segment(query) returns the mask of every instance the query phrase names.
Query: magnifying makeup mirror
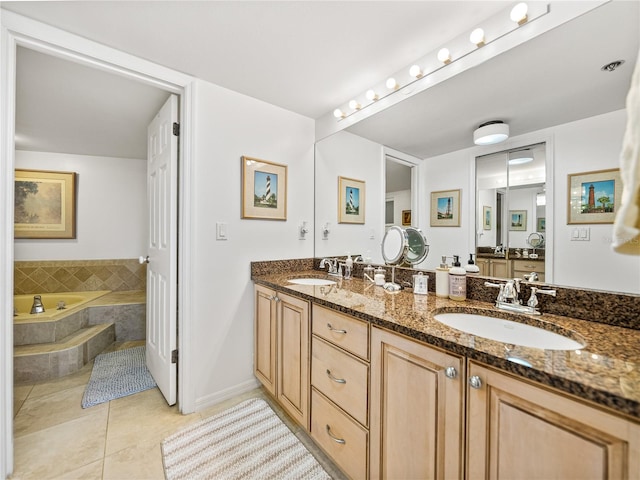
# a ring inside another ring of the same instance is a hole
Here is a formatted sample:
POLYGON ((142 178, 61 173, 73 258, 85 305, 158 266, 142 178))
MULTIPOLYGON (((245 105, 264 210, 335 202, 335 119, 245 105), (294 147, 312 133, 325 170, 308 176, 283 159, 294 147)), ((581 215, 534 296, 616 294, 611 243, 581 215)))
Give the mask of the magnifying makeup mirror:
POLYGON ((395 266, 405 262, 413 266, 423 261, 428 254, 429 248, 426 237, 419 229, 412 227, 405 228, 398 226, 393 226, 389 228, 384 237, 381 245, 382 253, 385 263, 392 266, 392 281, 387 283, 382 287, 389 292, 395 292, 400 290, 401 286, 395 282, 395 266))

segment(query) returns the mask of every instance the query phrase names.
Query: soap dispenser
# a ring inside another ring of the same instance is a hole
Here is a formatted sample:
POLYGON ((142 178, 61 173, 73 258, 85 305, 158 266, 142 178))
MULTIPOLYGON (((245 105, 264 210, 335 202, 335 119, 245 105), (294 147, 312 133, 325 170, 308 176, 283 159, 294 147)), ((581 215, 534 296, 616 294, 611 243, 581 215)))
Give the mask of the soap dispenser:
POLYGON ((466 298, 466 270, 460 266, 459 256, 453 255, 454 261, 450 270, 449 271, 449 299, 457 301, 464 301, 466 298))
POLYGON ((436 296, 441 297, 449 297, 449 268, 446 262, 446 256, 442 256, 440 266, 436 268, 436 296))
POLYGON ((352 278, 353 260, 349 252, 348 251, 347 256, 347 257, 345 261, 345 266, 344 279, 348 279, 352 278))
POLYGON ((466 272, 468 275, 471 274, 477 274, 480 272, 480 268, 476 265, 473 259, 473 254, 469 254, 470 256, 468 263, 465 267, 466 272))

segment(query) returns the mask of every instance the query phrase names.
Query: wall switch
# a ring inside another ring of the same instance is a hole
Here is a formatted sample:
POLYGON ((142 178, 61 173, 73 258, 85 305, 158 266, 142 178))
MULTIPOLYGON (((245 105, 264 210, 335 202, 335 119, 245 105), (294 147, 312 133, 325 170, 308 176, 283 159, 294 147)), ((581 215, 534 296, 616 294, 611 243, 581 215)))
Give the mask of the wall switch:
POLYGON ((590 241, 590 228, 588 227, 576 227, 572 229, 571 234, 571 241, 590 241))
POLYGON ((228 224, 225 222, 216 222, 216 240, 228 240, 228 224))

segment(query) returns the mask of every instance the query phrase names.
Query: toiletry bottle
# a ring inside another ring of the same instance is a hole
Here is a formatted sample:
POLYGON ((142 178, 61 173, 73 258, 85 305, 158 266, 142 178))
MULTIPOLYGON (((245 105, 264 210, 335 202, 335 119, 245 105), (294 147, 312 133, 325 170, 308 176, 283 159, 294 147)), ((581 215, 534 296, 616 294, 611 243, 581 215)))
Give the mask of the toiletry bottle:
POLYGON ((365 280, 365 282, 369 282, 374 283, 375 281, 374 277, 375 273, 375 271, 373 267, 369 264, 364 268, 363 273, 363 280, 365 280))
POLYGON ((349 252, 348 251, 347 257, 345 261, 345 266, 344 279, 348 279, 352 278, 353 260, 349 252))
POLYGON ((480 271, 479 267, 476 265, 473 259, 473 254, 470 254, 470 259, 469 257, 468 263, 465 267, 466 272, 468 275, 471 274, 478 274, 480 271))
POLYGON ((449 297, 449 268, 446 262, 446 256, 442 256, 440 266, 436 268, 436 296, 441 297, 449 297))
POLYGON ((463 301, 466 299, 466 270, 460 266, 459 256, 453 255, 454 261, 450 270, 449 271, 449 296, 450 300, 463 301))
POLYGON ((386 282, 386 271, 383 267, 379 267, 375 269, 374 279, 375 281, 375 285, 379 286, 383 286, 386 282))

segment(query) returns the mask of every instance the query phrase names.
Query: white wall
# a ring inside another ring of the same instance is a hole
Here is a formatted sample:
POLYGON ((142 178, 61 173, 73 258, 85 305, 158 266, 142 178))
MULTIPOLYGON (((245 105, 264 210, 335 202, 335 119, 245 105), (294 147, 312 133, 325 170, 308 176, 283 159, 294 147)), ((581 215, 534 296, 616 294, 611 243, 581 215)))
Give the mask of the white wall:
POLYGON ((393 200, 394 204, 394 225, 402 225, 402 211, 407 210, 411 210, 411 190, 405 190, 401 191, 390 192, 386 193, 386 201, 393 200))
POLYGON ((195 232, 192 255, 192 283, 193 287, 192 326, 193 383, 197 410, 256 384, 253 374, 253 284, 250 279, 249 261, 312 257, 313 253, 312 232, 307 240, 298 240, 298 225, 305 219, 313 229, 314 151, 314 124, 313 120, 203 81, 195 81, 195 162, 193 173, 194 204, 192 213, 195 232), (241 219, 241 159, 244 155, 288 165, 287 221, 241 219), (215 222, 228 222, 228 241, 215 241, 215 222))
POLYGON ((136 258, 146 251, 147 208, 146 203, 146 160, 89 156, 43 152, 16 151, 16 168, 59 171, 72 171, 77 173, 77 220, 76 239, 16 239, 14 246, 15 260, 75 260, 136 258))
POLYGON ((315 195, 316 214, 315 219, 316 230, 315 235, 315 255, 319 257, 344 256, 347 252, 365 255, 369 251, 374 263, 384 263, 380 246, 384 232, 384 203, 385 199, 384 184, 384 160, 383 149, 381 145, 347 132, 340 132, 320 141, 316 144, 315 181, 316 188, 315 195), (365 224, 338 224, 338 176, 351 178, 364 181, 366 194, 365 213, 365 224), (329 223, 330 233, 327 240, 323 239, 321 228, 325 223, 329 223))
MULTIPOLYGON (((568 174, 615 168, 619 167, 619 158, 626 121, 626 110, 620 110, 528 134, 527 137, 552 137, 554 147, 554 171, 547 174, 553 178, 554 214, 553 225, 546 224, 547 232, 553 227, 554 264, 552 273, 554 284, 631 293, 640 293, 640 257, 617 254, 612 249, 612 225, 583 225, 590 229, 590 241, 584 242, 571 241, 571 231, 575 225, 567 225, 567 182, 568 174)), ((474 251, 470 229, 476 220, 470 217, 468 205, 470 186, 473 182, 474 147, 427 159, 419 167, 421 211, 426 213, 419 219, 419 227, 425 231, 430 245, 429 256, 421 267, 434 270, 440 260, 440 256, 458 254, 463 258, 468 258, 468 253, 474 251), (448 190, 462 188, 462 200, 461 227, 429 227, 429 213, 430 192, 436 190, 448 190)), ((528 218, 530 230, 535 228, 534 218, 528 218)), ((510 145, 518 145, 518 136, 509 140, 510 145)), ((535 204, 532 200, 527 208, 530 214, 535 204)))

